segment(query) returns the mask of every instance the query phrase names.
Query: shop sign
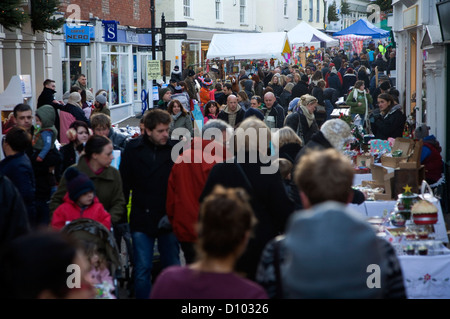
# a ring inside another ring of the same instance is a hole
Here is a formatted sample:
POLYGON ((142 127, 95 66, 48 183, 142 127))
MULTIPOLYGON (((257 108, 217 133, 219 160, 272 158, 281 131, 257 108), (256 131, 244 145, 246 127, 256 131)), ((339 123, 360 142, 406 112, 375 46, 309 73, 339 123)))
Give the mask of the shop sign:
POLYGON ((66 43, 69 45, 89 45, 90 41, 90 30, 88 26, 71 26, 65 25, 65 31, 66 43))
POLYGON ((131 43, 135 44, 139 43, 138 35, 136 33, 129 31, 127 31, 126 34, 126 39, 127 43, 131 43))
POLYGON ((103 22, 105 34, 104 36, 105 42, 117 42, 118 37, 118 33, 117 28, 118 22, 114 20, 110 20, 108 21, 104 20, 103 22))

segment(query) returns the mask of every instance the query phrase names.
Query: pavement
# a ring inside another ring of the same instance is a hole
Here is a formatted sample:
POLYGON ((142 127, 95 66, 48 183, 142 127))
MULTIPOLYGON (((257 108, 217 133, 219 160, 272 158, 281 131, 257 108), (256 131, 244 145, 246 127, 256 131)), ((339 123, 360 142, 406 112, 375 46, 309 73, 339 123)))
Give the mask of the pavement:
POLYGON ((118 123, 119 127, 125 127, 128 125, 134 127, 139 127, 139 123, 142 116, 141 113, 136 114, 136 115, 124 120, 120 122, 116 123, 117 125, 118 123))

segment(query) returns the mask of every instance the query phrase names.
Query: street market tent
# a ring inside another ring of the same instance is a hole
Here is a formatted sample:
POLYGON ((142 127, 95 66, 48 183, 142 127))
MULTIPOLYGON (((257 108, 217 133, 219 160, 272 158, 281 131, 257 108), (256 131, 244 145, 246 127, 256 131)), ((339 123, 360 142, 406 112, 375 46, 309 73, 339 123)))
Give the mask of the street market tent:
POLYGON ((384 38, 389 37, 390 33, 391 32, 378 28, 366 20, 361 19, 346 28, 333 34, 333 37, 341 36, 350 34, 354 35, 365 36, 369 36, 373 38, 384 38))
POLYGON ((222 59, 233 59, 237 60, 256 59, 282 59, 285 54, 291 55, 291 49, 286 32, 268 32, 264 33, 242 33, 220 34, 214 34, 210 43, 207 55, 207 59, 213 59, 217 58, 222 59))
POLYGON ((344 49, 344 42, 351 42, 352 46, 352 51, 357 53, 361 53, 363 46, 363 41, 372 38, 371 36, 362 36, 350 34, 349 35, 337 36, 335 37, 339 39, 340 43, 340 49, 344 49))
POLYGON ((309 46, 313 45, 316 47, 322 47, 321 43, 325 43, 324 47, 331 47, 339 45, 339 41, 318 30, 307 23, 307 22, 303 21, 288 32, 288 38, 291 45, 302 46, 309 46))

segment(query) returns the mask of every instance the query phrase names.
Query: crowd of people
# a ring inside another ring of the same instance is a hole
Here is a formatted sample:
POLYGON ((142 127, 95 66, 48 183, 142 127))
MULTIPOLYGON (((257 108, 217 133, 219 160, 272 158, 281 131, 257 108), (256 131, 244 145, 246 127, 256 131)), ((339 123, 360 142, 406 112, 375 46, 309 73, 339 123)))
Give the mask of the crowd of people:
MULTIPOLYGON (((398 91, 390 85, 389 77, 396 51, 388 50, 385 62, 378 52, 376 61, 368 54, 354 55, 351 59, 342 51, 328 51, 321 62, 310 59, 305 67, 285 64, 271 69, 260 68, 253 75, 243 68, 237 77, 220 78, 210 72, 174 69, 168 87, 160 88, 157 106, 146 111, 141 121, 141 135, 130 138, 112 129, 107 93, 101 89, 95 94, 86 88, 85 75, 78 77, 82 86, 72 87, 65 102, 54 100, 55 81, 46 80, 35 113, 29 105, 19 103, 14 110, 15 126, 7 132, 2 143, 5 159, 0 162, 0 205, 4 208, 0 217, 0 244, 4 258, 0 258, 0 286, 17 298, 51 298, 93 297, 89 276, 83 277, 84 288, 76 293, 63 287, 60 267, 83 257, 83 250, 60 233, 66 225, 79 218, 95 219, 113 233, 119 243, 124 232, 129 232, 132 241, 133 295, 137 299, 160 298, 406 298, 402 272, 391 244, 378 237, 366 221, 353 214, 347 203, 363 203, 365 194, 351 189, 354 171, 343 151, 352 138, 349 123, 330 116, 339 97, 345 97, 353 119, 360 117, 377 138, 401 137, 406 118, 398 101, 398 91), (25 263, 39 264, 41 268, 51 261, 55 277, 32 281, 33 289, 23 289, 24 281, 36 273, 24 274, 25 263), (370 289, 367 284, 366 262, 380 264, 382 289, 370 289), (244 139, 239 143, 238 129, 257 131, 256 140, 244 139), (193 111, 197 103, 203 113, 202 124, 199 128, 193 111), (114 151, 120 151, 121 157, 119 169, 111 165, 114 151), (260 173, 275 164, 278 168, 271 174, 260 173), (159 259, 159 270, 155 272, 155 253, 159 259), (266 161, 274 155, 280 158, 275 162, 266 161), (36 247, 36 240, 42 240, 46 245, 36 247), (204 134, 213 128, 219 135, 204 134), (184 143, 186 147, 176 150, 177 143, 184 143), (38 255, 43 248, 48 254, 38 255)), ((92 275, 99 269, 86 258, 82 269, 92 275)))

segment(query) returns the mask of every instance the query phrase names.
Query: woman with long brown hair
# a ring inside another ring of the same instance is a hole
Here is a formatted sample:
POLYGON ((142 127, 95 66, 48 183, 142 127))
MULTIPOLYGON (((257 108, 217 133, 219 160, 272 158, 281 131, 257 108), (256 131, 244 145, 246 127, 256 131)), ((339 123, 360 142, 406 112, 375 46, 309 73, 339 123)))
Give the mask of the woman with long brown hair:
POLYGON ((173 134, 176 129, 183 128, 185 129, 183 134, 180 135, 187 137, 187 132, 189 132, 191 138, 194 135, 192 122, 191 117, 186 111, 179 100, 174 99, 169 102, 167 110, 172 117, 172 120, 169 126, 169 134, 172 139, 179 139, 180 134, 174 135, 173 134))
POLYGON ((403 113, 401 105, 397 104, 393 96, 387 93, 383 93, 378 96, 378 105, 380 110, 380 114, 375 115, 370 121, 373 134, 374 134, 376 139, 386 140, 390 137, 394 138, 401 137, 403 133, 404 127, 406 120, 406 115, 403 113))

